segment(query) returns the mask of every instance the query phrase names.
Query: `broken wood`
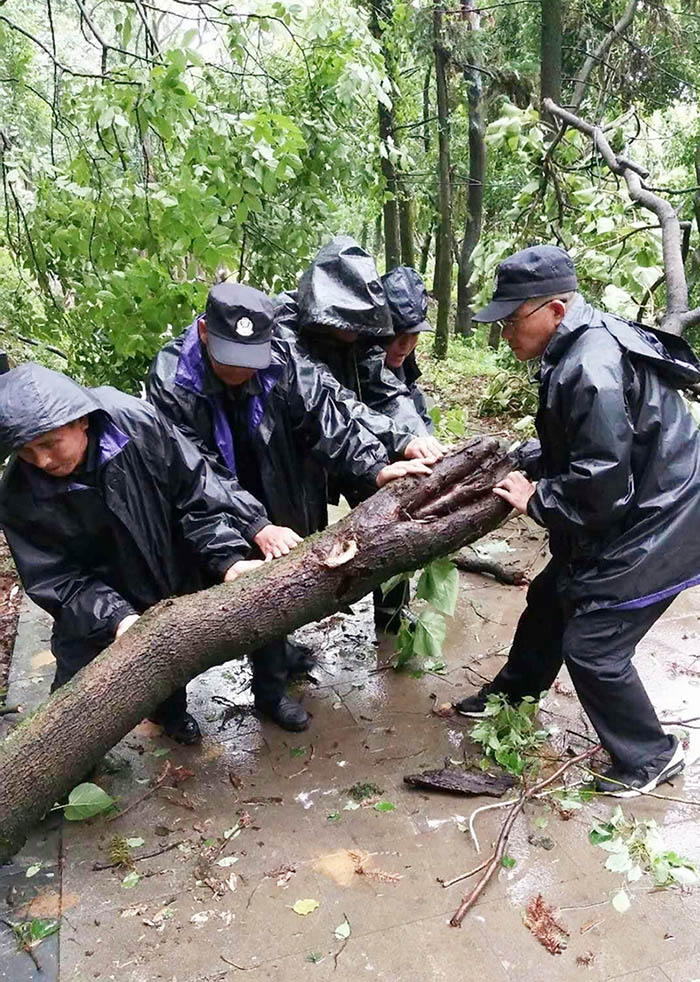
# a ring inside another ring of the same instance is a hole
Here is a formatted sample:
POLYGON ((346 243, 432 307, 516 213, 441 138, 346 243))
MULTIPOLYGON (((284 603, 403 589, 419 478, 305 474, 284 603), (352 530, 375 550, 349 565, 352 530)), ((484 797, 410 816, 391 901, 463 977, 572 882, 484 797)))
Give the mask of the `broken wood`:
POLYGON ((483 772, 467 771, 448 768, 442 769, 425 771, 417 774, 404 776, 404 782, 413 787, 424 788, 430 790, 437 790, 466 795, 484 795, 499 797, 516 784, 515 779, 506 773, 494 775, 483 772))
POLYGON ((492 576, 496 581, 505 585, 521 585, 529 583, 529 577, 525 571, 517 568, 511 569, 495 561, 482 558, 466 552, 461 552, 451 559, 460 571, 492 576))
POLYGON ((561 765, 550 775, 523 791, 513 804, 502 827, 492 854, 484 868, 482 875, 473 888, 465 897, 450 921, 450 926, 459 927, 465 916, 481 895, 493 876, 501 867, 501 863, 512 827, 528 801, 534 797, 544 788, 562 776, 567 770, 589 758, 602 749, 601 745, 597 745, 573 757, 561 765))
POLYGON ((212 666, 245 655, 311 621, 318 620, 354 602, 394 574, 418 569, 434 558, 451 553, 494 529, 508 515, 508 506, 492 493, 492 487, 510 471, 512 462, 494 438, 474 438, 436 465, 429 477, 398 479, 371 497, 334 526, 309 538, 288 555, 226 584, 183 597, 162 601, 9 734, 0 745, 0 861, 9 857, 23 844, 28 830, 90 770, 123 737, 170 694, 212 666))

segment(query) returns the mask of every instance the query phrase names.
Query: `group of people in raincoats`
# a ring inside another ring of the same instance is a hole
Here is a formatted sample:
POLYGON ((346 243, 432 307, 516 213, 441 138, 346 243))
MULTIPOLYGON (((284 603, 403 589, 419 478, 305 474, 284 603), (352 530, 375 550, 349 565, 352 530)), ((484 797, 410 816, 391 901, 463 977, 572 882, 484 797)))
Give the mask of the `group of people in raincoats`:
MULTIPOLYGON (((394 478, 412 475, 419 481, 446 452, 435 437, 414 353, 421 333, 429 329, 427 291, 417 271, 401 266, 380 277, 373 260, 351 237, 339 236, 322 248, 294 289, 272 299, 253 287, 228 281, 211 287, 204 312, 156 354, 146 381, 145 401, 106 387, 86 389, 67 377, 30 362, 0 374, 0 450, 12 454, 0 484, 0 520, 26 591, 53 619, 52 649, 57 665, 54 687, 64 684, 159 600, 239 577, 264 561, 275 561, 328 522, 328 506, 342 495, 354 505, 394 478)), ((514 469, 493 492, 549 531, 552 560, 531 584, 507 663, 493 681, 455 706, 464 716, 482 716, 493 692, 513 702, 546 691, 565 662, 584 708, 612 760, 607 772, 596 779, 600 791, 633 795, 669 779, 683 767, 683 749, 664 731, 632 663, 635 646, 680 591, 700 581, 700 549, 693 535, 700 519, 700 438, 678 390, 700 380, 700 366, 686 343, 598 311, 582 300, 570 256, 554 246, 533 246, 500 263, 493 300, 475 319, 502 323, 503 336, 518 359, 540 358, 539 445, 514 460, 514 469)), ((311 668, 312 653, 283 637, 252 653, 254 703, 259 712, 291 731, 309 726, 306 709, 287 694, 288 679, 311 668)), ((153 717, 175 741, 194 744, 201 736, 182 689, 161 703, 153 717)), ((378 629, 395 631, 406 612, 408 588, 404 585, 374 599, 378 629)))

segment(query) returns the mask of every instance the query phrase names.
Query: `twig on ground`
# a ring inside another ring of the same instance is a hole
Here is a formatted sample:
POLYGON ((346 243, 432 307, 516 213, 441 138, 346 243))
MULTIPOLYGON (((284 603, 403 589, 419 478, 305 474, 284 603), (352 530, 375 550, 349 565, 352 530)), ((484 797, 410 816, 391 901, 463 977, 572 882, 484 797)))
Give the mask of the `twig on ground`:
POLYGON ((486 860, 478 866, 467 872, 459 875, 447 881, 437 876, 437 882, 439 882, 444 889, 468 878, 484 869, 488 864, 490 860, 486 860))
POLYGON ((146 799, 156 791, 163 783, 170 773, 172 765, 169 760, 165 762, 163 770, 154 783, 144 794, 134 800, 116 815, 110 817, 109 821, 113 821, 119 819, 137 805, 146 799))
POLYGON ((496 581, 505 585, 522 585, 530 582, 527 574, 522 569, 511 569, 497 562, 462 552, 456 555, 452 561, 459 570, 471 573, 492 576, 496 581))
POLYGON ((513 803, 501 830, 493 852, 479 880, 470 892, 463 898, 462 902, 450 921, 451 926, 458 927, 468 912, 483 892, 495 873, 500 867, 511 830, 517 818, 522 811, 526 803, 534 797, 547 786, 560 778, 568 769, 588 759, 603 748, 597 745, 573 757, 561 765, 549 776, 541 780, 522 792, 519 798, 513 803))
MULTIPOLYGON (((638 794, 662 800, 692 805, 700 808, 700 800, 694 799, 689 799, 668 795, 663 795, 650 791, 644 791, 623 782, 614 780, 608 776, 600 774, 587 768, 586 772, 593 777, 598 778, 603 778, 611 783, 619 785, 621 789, 626 789, 635 790, 638 794)), ((595 792, 598 794, 615 794, 615 792, 595 792)))
MULTIPOLYGON (((168 852, 189 840, 181 839, 166 846, 160 849, 156 850, 137 856, 131 857, 131 862, 135 862, 153 858, 168 852)), ((124 864, 117 862, 111 863, 93 863, 93 871, 101 871, 118 867, 124 864)))

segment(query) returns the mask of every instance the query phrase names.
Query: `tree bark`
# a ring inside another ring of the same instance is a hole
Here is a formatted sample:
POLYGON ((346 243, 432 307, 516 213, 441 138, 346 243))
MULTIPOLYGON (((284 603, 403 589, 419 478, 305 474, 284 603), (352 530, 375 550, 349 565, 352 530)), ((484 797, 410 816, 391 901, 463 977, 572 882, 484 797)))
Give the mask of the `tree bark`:
MULTIPOLYGON (((388 272, 401 263, 401 250, 402 246, 400 221, 399 184, 396 168, 390 156, 395 140, 396 121, 394 107, 378 101, 379 136, 383 150, 380 165, 386 188, 386 198, 383 205, 385 256, 385 267, 388 272)), ((393 57, 384 40, 384 32, 380 19, 387 21, 391 18, 391 11, 382 8, 382 0, 370 0, 369 11, 369 30, 381 47, 386 73, 391 84, 393 101, 396 92, 395 71, 393 57)))
POLYGON ((351 603, 394 574, 419 568, 432 558, 452 552, 498 526, 509 510, 490 490, 510 469, 511 462, 496 440, 476 438, 435 466, 429 477, 394 481, 332 527, 311 537, 289 555, 238 579, 189 596, 162 601, 141 617, 138 623, 55 693, 0 744, 0 862, 8 858, 21 846, 30 827, 70 790, 100 758, 173 691, 212 666, 230 660, 351 603))
POLYGON ((401 256, 401 264, 415 268, 414 214, 414 204, 412 195, 407 186, 405 179, 399 179, 400 190, 398 203, 399 213, 400 246, 401 256))
MULTIPOLYGON (((542 105, 547 97, 559 104, 561 100, 562 70, 562 0, 541 0, 540 65, 540 89, 542 105)), ((553 117, 542 114, 551 121, 553 117)))
POLYGON ((439 220, 436 247, 436 271, 434 281, 438 304, 438 310, 434 346, 434 356, 440 360, 445 360, 448 347, 452 276, 451 229, 450 147, 449 142, 449 109, 447 71, 449 62, 449 54, 445 46, 443 23, 443 11, 440 0, 436 0, 433 13, 435 68, 437 95, 438 154, 439 164, 439 220))
POLYGON ((484 138, 483 91, 478 61, 474 52, 472 59, 475 67, 465 69, 464 75, 468 91, 469 123, 469 180, 467 192, 467 216, 458 265, 456 331, 467 337, 472 333, 472 311, 473 287, 469 286, 473 271, 471 260, 481 234, 486 163, 486 147, 484 138))

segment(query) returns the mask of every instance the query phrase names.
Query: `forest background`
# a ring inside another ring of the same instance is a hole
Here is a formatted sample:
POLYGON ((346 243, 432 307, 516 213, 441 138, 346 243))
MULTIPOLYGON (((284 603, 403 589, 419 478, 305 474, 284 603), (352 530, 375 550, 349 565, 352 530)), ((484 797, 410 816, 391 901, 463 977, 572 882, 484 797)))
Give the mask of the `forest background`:
POLYGON ((665 301, 660 229, 656 217, 631 202, 625 182, 608 170, 586 135, 569 128, 563 135, 540 108, 545 95, 603 127, 614 150, 648 168, 652 185, 679 210, 691 306, 700 304, 700 0, 515 0, 432 4, 426 0, 250 0, 0 0, 0 345, 16 360, 37 359, 91 384, 110 383, 137 393, 151 358, 166 338, 181 331, 202 307, 211 282, 230 275, 272 293, 291 288, 322 242, 341 231, 355 236, 376 258, 381 271, 402 262, 421 270, 434 298, 435 343, 424 341, 420 359, 441 411, 439 432, 461 435, 469 423, 464 413, 506 415, 523 434, 530 430, 535 394, 526 373, 489 328, 472 325, 471 312, 489 296, 498 259, 532 242, 558 242, 574 255, 584 293, 607 309, 653 324, 665 301))

